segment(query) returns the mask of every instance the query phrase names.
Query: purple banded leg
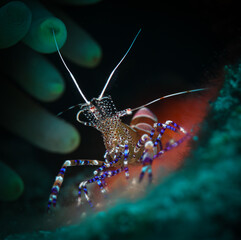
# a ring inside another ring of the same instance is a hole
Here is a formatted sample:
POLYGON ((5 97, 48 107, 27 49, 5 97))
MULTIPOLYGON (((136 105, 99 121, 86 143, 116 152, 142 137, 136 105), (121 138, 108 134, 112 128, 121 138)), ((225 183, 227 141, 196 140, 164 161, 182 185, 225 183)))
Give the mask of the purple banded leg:
POLYGON ((180 144, 189 138, 191 137, 189 136, 191 135, 187 134, 185 136, 177 141, 176 141, 173 143, 172 144, 168 143, 165 148, 156 154, 153 159, 157 158, 158 157, 168 151, 175 147, 179 146, 180 144))
POLYGON ((166 129, 169 129, 175 132, 177 132, 177 129, 167 124, 171 124, 178 128, 178 129, 184 131, 182 132, 186 131, 178 125, 172 121, 170 120, 168 120, 164 123, 166 124, 160 123, 156 123, 154 124, 154 128, 152 130, 150 134, 150 138, 152 139, 154 134, 156 130, 160 133, 159 134, 154 143, 154 147, 156 147, 159 142, 160 148, 161 150, 163 147, 161 143, 161 139, 166 129))
POLYGON ((100 176, 95 176, 95 177, 88 180, 80 183, 79 188, 78 205, 80 205, 82 200, 81 197, 82 190, 84 192, 86 200, 87 200, 91 207, 93 207, 93 205, 89 197, 86 185, 94 182, 98 182, 97 183, 102 191, 103 187, 103 186, 101 182, 107 178, 114 176, 118 174, 123 171, 124 171, 124 169, 123 167, 112 171, 106 171, 100 176))
POLYGON ((146 172, 148 172, 149 182, 153 181, 152 180, 152 171, 151 167, 153 160, 163 154, 163 153, 168 151, 175 147, 176 147, 186 140, 186 139, 190 137, 190 135, 186 133, 186 131, 181 127, 172 121, 168 120, 165 124, 159 123, 155 124, 154 129, 158 127, 161 129, 158 129, 159 134, 154 143, 153 148, 155 148, 159 142, 160 146, 160 150, 161 149, 157 154, 152 157, 151 157, 147 155, 146 156, 144 155, 148 153, 148 151, 146 151, 146 147, 143 153, 142 158, 143 165, 142 170, 140 174, 139 181, 141 182, 146 172), (175 132, 178 130, 179 130, 186 135, 185 136, 179 140, 171 144, 166 144, 165 148, 163 150, 161 143, 161 138, 167 128, 175 132), (167 124, 171 124, 175 127, 173 127, 167 124))
POLYGON ((81 203, 81 194, 82 190, 83 190, 85 197, 92 209, 93 207, 93 205, 89 197, 86 185, 87 185, 88 181, 83 181, 85 182, 81 182, 79 186, 79 192, 78 203, 78 207, 81 203))
POLYGON ((106 150, 104 156, 103 155, 105 162, 105 163, 109 163, 109 162, 111 159, 110 155, 108 150, 106 150))
POLYGON ((110 167, 114 164, 118 162, 120 159, 122 154, 120 152, 120 154, 117 158, 115 154, 115 159, 107 164, 104 163, 104 166, 102 166, 95 171, 94 174, 96 175, 100 172, 102 172, 100 176, 99 176, 101 180, 97 181, 98 186, 99 186, 102 193, 105 193, 106 191, 105 186, 106 188, 107 184, 105 181, 105 178, 102 178, 103 173, 104 174, 103 170, 110 167))
MULTIPOLYGON (((112 165, 108 164, 111 162, 111 160, 110 162, 111 158, 109 154, 109 152, 110 151, 106 150, 104 155, 105 163, 107 163, 102 165, 104 166, 103 170, 112 165)), ((96 174, 95 173, 94 171, 95 176, 96 175, 100 172, 100 175, 104 174, 103 173, 100 168, 99 168, 96 174)), ((106 180, 102 180, 101 182, 104 187, 104 189, 107 185, 108 184, 104 181, 106 180)), ((119 160, 117 159, 118 160, 114 162, 116 162, 119 160)), ((111 164, 113 164, 112 162, 111 164)))
POLYGON ((94 171, 93 174, 96 176, 97 175, 104 170, 109 167, 110 167, 110 163, 103 163, 103 165, 94 171))
POLYGON ((148 174, 149 184, 153 183, 152 182, 152 168, 150 164, 150 168, 148 170, 148 174))
MULTIPOLYGON (((134 149, 134 153, 136 153, 143 147, 146 142, 151 140, 151 139, 147 134, 143 134, 137 143, 134 149)), ((155 129, 154 130, 155 132, 155 129)))
POLYGON ((124 169, 122 166, 121 168, 115 169, 117 170, 107 171, 105 173, 104 178, 109 177, 115 176, 116 175, 125 170, 124 169))
POLYGON ((148 173, 149 183, 153 182, 152 181, 152 169, 151 167, 152 163, 152 159, 149 159, 149 161, 148 165, 144 165, 142 168, 139 178, 139 182, 140 182, 142 181, 144 176, 147 171, 148 173))
MULTIPOLYGON (((106 191, 104 187, 106 185, 105 180, 105 178, 109 177, 108 175, 108 171, 104 171, 102 175, 98 176, 94 176, 96 177, 90 179, 87 181, 82 182, 79 184, 78 193, 78 207, 81 203, 81 194, 83 190, 85 195, 85 196, 91 207, 93 207, 93 205, 89 198, 86 185, 94 182, 98 182, 97 183, 102 193, 105 193, 106 191)), ((95 175, 95 173, 98 174, 101 170, 101 172, 105 169, 111 167, 111 166, 119 161, 122 155, 121 152, 117 158, 116 155, 114 160, 108 163, 103 163, 103 165, 97 169, 94 173, 95 175), (97 170, 97 173, 96 172, 97 170)))
POLYGON ((157 127, 161 128, 159 129, 158 130, 159 134, 155 141, 154 146, 155 148, 159 142, 160 149, 162 149, 163 148, 161 143, 161 139, 166 129, 169 129, 175 132, 178 132, 176 131, 178 130, 173 127, 165 124, 159 123, 158 122, 157 127))
POLYGON ((152 180, 152 171, 151 164, 152 166, 153 157, 156 152, 156 145, 155 147, 152 141, 147 141, 145 144, 145 149, 142 156, 142 163, 143 165, 142 170, 139 177, 139 182, 141 182, 144 176, 146 171, 148 171, 149 181, 150 184, 152 180))
POLYGON ((171 120, 167 120, 164 125, 165 125, 169 126, 170 124, 174 126, 174 127, 180 131, 185 134, 187 134, 187 132, 183 129, 185 128, 183 128, 179 125, 171 120))
POLYGON ((169 129, 175 132, 179 131, 178 130, 185 134, 186 134, 186 131, 184 129, 174 122, 170 120, 168 120, 164 123, 166 124, 158 123, 157 124, 156 122, 155 127, 159 133, 158 137, 157 137, 155 142, 154 145, 155 146, 157 146, 158 142, 159 143, 161 151, 163 148, 161 142, 161 138, 164 133, 166 129, 169 129), (170 124, 174 126, 175 127, 170 126, 170 124))
POLYGON ((187 133, 184 128, 183 128, 174 122, 170 120, 169 121, 170 123, 168 124, 171 124, 180 131, 185 134, 187 134, 187 133))
MULTIPOLYGON (((106 196, 106 194, 104 193, 108 192, 107 184, 105 180, 106 179, 101 179, 100 182, 100 184, 98 184, 101 191, 104 195, 105 198, 106 196)), ((100 177, 105 173, 103 172, 101 172, 100 175, 100 177)))
POLYGON ((102 167, 100 167, 96 170, 95 170, 93 174, 96 176, 97 175, 101 172, 110 167, 112 167, 112 165, 118 162, 122 154, 120 153, 118 157, 117 156, 117 152, 118 154, 117 150, 116 153, 114 157, 114 160, 109 162, 110 161, 106 162, 106 161, 100 166, 102 167))
POLYGON ((48 202, 48 211, 50 208, 52 204, 54 208, 56 206, 57 198, 58 195, 62 184, 64 179, 64 177, 67 167, 78 166, 91 165, 95 166, 99 166, 103 164, 103 161, 95 160, 66 160, 62 166, 59 173, 56 177, 55 181, 52 187, 50 196, 48 202))
POLYGON ((110 167, 114 164, 118 162, 119 158, 114 158, 116 159, 112 161, 107 163, 104 162, 103 165, 96 170, 94 171, 94 175, 97 175, 101 172, 110 167))
POLYGON ((129 150, 128 141, 125 141, 124 156, 124 168, 126 179, 129 179, 129 172, 128 163, 128 159, 127 161, 129 154, 129 150))
MULTIPOLYGON (((105 165, 106 168, 113 167, 111 166, 115 164, 121 159, 122 153, 119 153, 119 155, 117 158, 115 154, 114 159, 114 160, 105 165)), ((103 171, 100 176, 102 180, 101 181, 101 182, 103 186, 107 186, 107 183, 105 181, 106 176, 105 178, 106 171, 105 174, 103 171), (104 176, 104 177, 101 176, 105 175, 104 176)))
POLYGON ((154 128, 151 130, 150 136, 151 140, 153 138, 156 128, 154 128))
POLYGON ((156 123, 155 122, 154 127, 151 133, 152 136, 150 136, 152 139, 153 134, 154 136, 153 130, 157 128, 157 130, 161 136, 163 135, 166 129, 169 129, 175 132, 177 132, 177 130, 178 130, 185 134, 188 133, 183 129, 185 128, 183 128, 174 122, 170 120, 167 120, 164 124, 162 123, 156 123), (174 126, 175 127, 170 126, 170 124, 174 126))

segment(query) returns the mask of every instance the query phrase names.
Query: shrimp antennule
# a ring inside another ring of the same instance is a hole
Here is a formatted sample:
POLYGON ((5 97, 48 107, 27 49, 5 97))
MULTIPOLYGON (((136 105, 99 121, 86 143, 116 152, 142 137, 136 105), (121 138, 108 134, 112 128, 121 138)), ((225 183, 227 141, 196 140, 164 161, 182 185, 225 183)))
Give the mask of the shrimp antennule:
POLYGON ((123 57, 122 58, 113 70, 109 76, 103 89, 99 97, 98 96, 98 100, 101 100, 108 85, 112 77, 116 70, 125 58, 129 52, 138 36, 141 30, 141 28, 136 35, 130 46, 123 57))
POLYGON ((83 93, 78 84, 75 78, 69 69, 62 56, 59 49, 56 38, 55 33, 53 28, 53 35, 54 39, 58 54, 59 54, 61 60, 68 72, 74 83, 78 90, 85 102, 89 105, 90 103, 86 98, 83 93))
POLYGON ((167 95, 164 96, 156 99, 150 102, 138 107, 131 109, 132 112, 147 106, 159 101, 163 99, 175 96, 184 94, 189 93, 201 91, 208 89, 206 88, 202 88, 198 89, 188 90, 184 91, 175 93, 167 95))

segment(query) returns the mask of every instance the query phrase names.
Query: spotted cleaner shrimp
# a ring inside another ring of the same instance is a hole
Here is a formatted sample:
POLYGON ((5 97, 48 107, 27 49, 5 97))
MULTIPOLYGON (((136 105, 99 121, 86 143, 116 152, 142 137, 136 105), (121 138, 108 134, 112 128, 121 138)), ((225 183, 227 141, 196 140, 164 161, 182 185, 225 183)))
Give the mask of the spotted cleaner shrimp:
MULTIPOLYGON (((71 107, 66 110, 76 107, 80 108, 76 116, 76 120, 83 125, 93 127, 101 132, 106 150, 104 156, 104 160, 88 160, 84 159, 70 160, 66 160, 62 166, 56 178, 52 187, 48 203, 48 211, 51 206, 55 207, 60 189, 63 182, 65 173, 68 167, 77 166, 87 166, 85 165, 99 166, 93 173, 94 177, 80 183, 78 189, 78 194, 77 205, 80 205, 82 201, 82 194, 84 194, 85 198, 90 205, 93 206, 87 189, 87 185, 96 182, 99 187, 101 192, 105 194, 107 185, 105 180, 123 172, 126 178, 129 179, 129 170, 128 165, 142 165, 142 169, 139 178, 139 182, 141 182, 145 174, 148 173, 149 182, 152 182, 152 164, 154 160, 158 158, 166 152, 176 147, 191 136, 187 131, 172 120, 168 120, 164 123, 158 123, 156 116, 147 108, 147 106, 163 99, 183 94, 195 92, 204 90, 204 88, 196 89, 175 93, 161 97, 141 106, 132 109, 130 108, 120 111, 117 110, 110 96, 104 96, 105 91, 113 75, 132 47, 141 30, 137 34, 125 54, 110 74, 103 89, 98 98, 94 98, 90 101, 87 100, 80 88, 75 78, 67 66, 59 50, 54 31, 53 35, 56 47, 61 60, 68 72, 79 92, 85 102, 71 107), (162 146, 161 138, 167 129, 183 136, 178 140, 162 146), (122 123, 121 118, 131 114, 135 111, 137 111, 132 120, 132 126, 122 123), (82 113, 88 121, 81 120, 82 113), (114 166, 115 170, 112 170, 114 166)), ((63 113, 62 111, 59 115, 63 113)))

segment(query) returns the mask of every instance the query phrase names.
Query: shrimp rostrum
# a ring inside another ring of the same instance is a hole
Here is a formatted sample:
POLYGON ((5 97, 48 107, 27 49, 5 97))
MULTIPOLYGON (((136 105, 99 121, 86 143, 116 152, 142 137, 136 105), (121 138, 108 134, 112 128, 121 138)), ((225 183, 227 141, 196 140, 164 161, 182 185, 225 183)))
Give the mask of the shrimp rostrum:
POLYGON ((178 146, 190 136, 188 132, 172 120, 168 120, 164 123, 158 123, 156 116, 147 108, 147 106, 162 99, 192 92, 201 91, 205 89, 197 89, 180 92, 164 96, 134 109, 128 108, 121 111, 117 110, 110 96, 104 96, 105 91, 115 71, 127 55, 138 35, 140 31, 135 37, 131 45, 123 57, 111 73, 101 93, 98 98, 94 98, 90 101, 87 100, 79 87, 75 78, 68 68, 62 57, 57 44, 54 31, 53 32, 54 38, 58 53, 63 63, 70 75, 77 88, 85 102, 69 108, 70 109, 77 107, 80 109, 76 116, 77 121, 86 126, 94 127, 101 132, 104 142, 106 150, 104 156, 104 160, 87 160, 83 159, 73 160, 66 160, 62 166, 54 182, 49 199, 48 206, 48 210, 52 204, 55 208, 59 192, 64 179, 65 173, 68 167, 87 165, 99 166, 93 173, 93 177, 80 183, 78 189, 78 206, 82 203, 82 194, 92 207, 93 206, 87 188, 90 183, 97 183, 101 192, 105 193, 107 184, 105 180, 123 172, 126 178, 129 179, 129 165, 142 165, 142 169, 139 178, 140 183, 147 172, 149 182, 152 182, 152 164, 154 160, 158 158, 166 152, 178 146), (177 141, 173 141, 163 146, 161 139, 167 129, 182 135, 177 141), (135 111, 137 111, 132 120, 132 125, 130 126, 122 122, 121 118, 127 115, 131 115, 135 111), (83 122, 82 115, 88 120, 83 122))

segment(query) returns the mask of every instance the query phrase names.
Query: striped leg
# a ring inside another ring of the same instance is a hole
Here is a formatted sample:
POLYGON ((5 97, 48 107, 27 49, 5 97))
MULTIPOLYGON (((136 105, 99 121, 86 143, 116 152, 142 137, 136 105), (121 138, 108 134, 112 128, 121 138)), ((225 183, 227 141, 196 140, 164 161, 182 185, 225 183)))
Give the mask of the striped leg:
POLYGON ((160 149, 162 150, 163 148, 162 144, 161 139, 163 135, 167 128, 168 129, 169 129, 175 132, 177 132, 177 129, 173 127, 166 124, 164 124, 158 123, 157 126, 157 130, 159 133, 159 134, 156 139, 154 144, 155 148, 159 142, 160 149))
MULTIPOLYGON (((96 170, 94 172, 95 177, 96 175, 96 179, 98 179, 98 177, 103 175, 104 173, 103 171, 107 169, 108 168, 112 167, 112 165, 118 162, 120 158, 121 157, 116 157, 115 160, 111 161, 112 162, 105 163, 100 167, 96 170), (98 175, 100 176, 97 176, 98 175)), ((100 181, 97 181, 98 184, 102 193, 105 193, 106 191, 105 186, 107 186, 107 184, 104 179, 100 181)), ((79 197, 80 195, 80 188, 79 190, 79 197)))
POLYGON ((172 149, 173 148, 178 146, 183 142, 189 138, 190 138, 191 135, 190 134, 186 134, 185 136, 177 141, 176 141, 173 143, 172 144, 168 143, 166 144, 165 148, 157 153, 153 158, 153 159, 157 158, 166 152, 172 149))
POLYGON ((146 171, 148 171, 149 183, 153 182, 152 181, 152 169, 151 167, 154 155, 156 152, 156 145, 155 147, 153 143, 151 140, 146 142, 144 147, 145 147, 142 157, 142 162, 143 166, 139 177, 139 182, 141 182, 144 176, 146 171))
POLYGON ((59 173, 56 177, 55 181, 52 187, 51 192, 48 203, 48 211, 50 208, 52 204, 54 208, 56 205, 57 197, 64 179, 64 177, 67 167, 77 166, 90 165, 98 166, 103 165, 104 162, 103 161, 95 160, 66 160, 62 166, 59 173))
POLYGON ((162 133, 163 134, 166 129, 169 129, 176 132, 180 131, 185 134, 187 134, 187 132, 183 129, 185 128, 183 128, 171 120, 167 120, 164 124, 162 123, 155 123, 154 126, 155 130, 157 127, 158 132, 162 133), (169 125, 173 125, 175 127, 173 127, 169 125))
MULTIPOLYGON (((134 153, 140 152, 138 151, 143 147, 146 142, 151 140, 151 139, 147 134, 143 134, 142 136, 137 143, 134 149, 134 153)), ((154 130, 155 132, 155 129, 154 130)))
POLYGON ((156 128, 159 133, 159 134, 155 141, 154 146, 157 146, 158 142, 159 144, 161 151, 163 147, 161 141, 162 136, 166 130, 167 129, 169 129, 175 132, 181 131, 180 132, 184 133, 182 134, 187 134, 187 132, 180 126, 174 122, 170 120, 167 120, 164 124, 160 123, 156 123, 154 124, 154 128, 151 133, 151 138, 154 134, 156 128), (172 125, 174 126, 169 126, 172 125))
POLYGON ((124 156, 124 168, 126 179, 129 179, 129 172, 128 163, 128 159, 127 161, 129 154, 129 150, 128 141, 125 141, 124 156))
POLYGON ((83 190, 86 199, 92 208, 93 206, 93 205, 88 194, 87 188, 86 185, 95 182, 97 182, 98 186, 99 186, 101 191, 103 191, 104 187, 102 183, 106 178, 109 178, 118 174, 123 171, 124 171, 124 167, 122 167, 116 170, 108 171, 103 172, 103 174, 99 176, 95 176, 95 177, 88 180, 80 183, 79 187, 78 204, 79 205, 80 205, 82 201, 81 196, 83 190))
POLYGON ((160 141, 162 136, 167 128, 175 132, 177 132, 177 129, 181 131, 185 134, 186 134, 186 131, 181 127, 172 121, 170 120, 168 120, 164 123, 166 124, 159 123, 155 123, 153 128, 149 136, 147 134, 143 134, 139 141, 137 143, 135 147, 134 152, 136 153, 141 149, 139 148, 143 147, 146 142, 151 140, 153 137, 156 130, 160 133, 159 134, 154 144, 154 147, 156 147, 158 143, 159 143, 161 150, 162 148, 161 141, 160 141), (168 124, 172 124, 174 127, 173 127, 168 124), (174 128, 175 126, 177 128, 174 128))
POLYGON ((139 141, 137 143, 134 149, 135 154, 136 153, 144 146, 144 150, 142 155, 140 159, 143 165, 141 173, 140 172, 139 182, 141 182, 143 178, 146 171, 148 171, 149 181, 150 183, 152 180, 152 171, 151 166, 153 157, 157 150, 156 146, 157 144, 156 142, 155 146, 152 141, 153 136, 155 132, 156 128, 153 128, 151 131, 150 136, 146 135, 148 134, 143 134, 139 141))
POLYGON ((119 161, 122 155, 122 153, 119 153, 118 157, 117 155, 119 148, 117 145, 116 152, 116 153, 113 161, 106 163, 105 163, 94 172, 94 173, 96 176, 86 181, 84 181, 79 184, 78 193, 78 206, 80 205, 82 200, 81 197, 82 192, 84 191, 84 194, 86 199, 89 203, 92 208, 93 206, 93 205, 89 197, 86 185, 94 182, 98 182, 97 183, 102 193, 105 193, 106 191, 104 187, 106 185, 105 182, 105 178, 110 176, 109 172, 116 172, 114 171, 107 171, 103 172, 104 169, 111 167, 111 166, 119 161), (101 175, 97 176, 98 172, 99 174, 101 171, 101 175))
POLYGON ((177 141, 176 141, 172 144, 166 144, 165 148, 160 151, 155 155, 154 154, 153 158, 143 158, 143 165, 144 165, 141 172, 140 177, 140 181, 142 180, 146 171, 148 171, 149 183, 152 181, 152 169, 151 167, 153 160, 157 158, 166 152, 170 150, 175 147, 176 147, 189 138, 191 136, 188 134, 187 133, 184 137, 177 141))
MULTIPOLYGON (((143 165, 142 170, 140 174, 139 181, 141 182, 146 172, 148 172, 149 182, 153 181, 152 180, 152 169, 151 167, 153 160, 161 155, 165 152, 170 150, 175 147, 176 147, 189 137, 187 133, 184 129, 174 122, 170 120, 166 120, 165 124, 159 123, 155 123, 153 128, 150 134, 150 138, 152 139, 156 130, 160 133, 159 134, 154 143, 154 145, 152 141, 146 141, 145 146, 145 148, 143 154, 141 158, 143 165), (185 136, 179 140, 171 144, 166 144, 164 150, 161 141, 161 139, 166 129, 169 129, 175 132, 179 131, 186 135, 185 136), (151 153, 155 151, 158 144, 159 142, 160 150, 157 154, 153 156, 151 153), (172 125, 174 126, 169 126, 172 125)), ((143 144, 144 146, 144 142, 143 140, 143 144)))
POLYGON ((108 151, 107 149, 104 155, 105 162, 96 170, 93 173, 95 176, 99 174, 101 172, 107 168, 111 167, 114 164, 118 162, 119 158, 118 156, 117 158, 118 154, 120 156, 121 153, 119 153, 119 145, 117 145, 115 149, 113 151, 115 150, 114 160, 112 161, 108 161, 110 160, 110 156, 108 151))
POLYGON ((106 164, 107 163, 109 162, 111 158, 110 157, 109 151, 107 150, 106 149, 104 156, 103 156, 105 160, 106 164))

